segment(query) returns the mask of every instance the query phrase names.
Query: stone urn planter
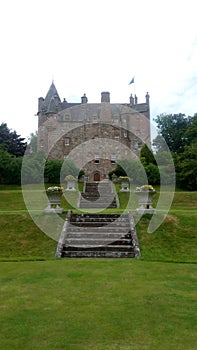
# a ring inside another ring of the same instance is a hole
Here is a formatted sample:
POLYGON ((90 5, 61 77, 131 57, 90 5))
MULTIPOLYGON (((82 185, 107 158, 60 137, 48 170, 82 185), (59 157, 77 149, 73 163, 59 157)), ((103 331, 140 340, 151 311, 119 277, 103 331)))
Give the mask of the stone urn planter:
POLYGON ((46 209, 45 208, 44 213, 48 214, 51 213, 61 213, 63 212, 63 208, 61 208, 61 200, 63 193, 63 188, 59 186, 52 186, 47 189, 46 192, 48 199, 48 205, 46 209))
POLYGON ((139 214, 144 214, 148 213, 151 214, 155 214, 156 212, 156 211, 152 206, 152 198, 153 196, 156 192, 154 188, 150 185, 144 185, 140 187, 137 187, 135 193, 136 194, 139 196, 138 201, 139 206, 136 210, 136 213, 139 214))
POLYGON ((125 176, 124 178, 123 176, 119 178, 121 182, 121 188, 120 192, 130 192, 129 185, 130 187, 130 182, 128 177, 125 176))
POLYGON ((71 175, 67 175, 65 179, 67 183, 67 186, 66 191, 71 191, 75 192, 76 190, 76 182, 77 182, 76 178, 71 175))

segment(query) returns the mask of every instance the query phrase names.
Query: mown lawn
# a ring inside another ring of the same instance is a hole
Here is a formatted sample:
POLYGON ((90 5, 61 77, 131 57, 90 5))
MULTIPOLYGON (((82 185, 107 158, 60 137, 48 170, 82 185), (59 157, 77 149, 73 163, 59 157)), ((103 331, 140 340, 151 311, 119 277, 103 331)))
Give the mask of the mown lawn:
MULTIPOLYGON (((141 260, 129 259, 66 259, 58 260, 54 258, 57 242, 48 237, 35 225, 24 204, 20 188, 8 187, 0 187, 0 324, 1 330, 0 349, 7 350, 20 349, 27 350, 93 350, 196 350, 197 338, 197 318, 196 314, 197 296, 197 192, 176 192, 170 211, 159 228, 152 234, 146 232, 151 219, 151 215, 144 215, 137 224, 137 230, 142 256, 141 260)), ((120 194, 121 212, 127 204, 129 197, 125 194, 120 194)), ((35 201, 32 205, 32 212, 35 208, 37 217, 44 215, 35 201)), ((73 206, 64 199, 62 204, 66 211, 73 206)), ((153 200, 156 204, 158 193, 153 200)))
POLYGON ((67 259, 59 261, 27 262, 20 263, 7 262, 1 263, 1 328, 0 347, 5 350, 20 349, 26 350, 85 349, 110 349, 171 350, 196 350, 197 318, 196 314, 197 302, 197 265, 193 264, 163 263, 138 261, 123 259, 77 259, 72 260, 67 259))

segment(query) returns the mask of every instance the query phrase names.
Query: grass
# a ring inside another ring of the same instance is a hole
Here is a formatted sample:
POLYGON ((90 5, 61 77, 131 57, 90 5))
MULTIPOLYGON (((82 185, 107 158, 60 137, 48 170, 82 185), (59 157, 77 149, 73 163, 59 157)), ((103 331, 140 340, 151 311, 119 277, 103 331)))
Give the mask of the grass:
POLYGON ((196 314, 197 300, 196 296, 197 280, 197 266, 186 264, 158 263, 132 261, 123 259, 119 260, 88 259, 70 260, 66 259, 62 261, 53 261, 18 263, 1 263, 2 270, 1 275, 1 331, 4 336, 0 338, 1 349, 45 350, 64 349, 111 349, 135 349, 145 350, 149 349, 190 350, 196 350, 196 333, 197 329, 196 314))
MULTIPOLYGON (((197 192, 189 192, 177 191, 169 212, 161 226, 152 234, 146 232, 151 219, 151 215, 144 215, 136 225, 142 254, 141 260, 129 259, 66 259, 58 260, 54 258, 57 242, 48 237, 34 223, 24 204, 20 188, 12 186, 0 187, 0 192, 0 325, 1 329, 0 348, 4 350, 88 350, 92 349, 105 350, 196 350, 196 341, 197 321, 196 317, 197 297, 197 192)), ((129 197, 127 193, 120 194, 121 212, 128 203, 129 197)), ((31 210, 37 210, 35 216, 42 217, 41 206, 34 201, 31 210)), ((66 210, 73 207, 64 199, 62 205, 66 210)), ((109 209, 104 212, 117 212, 109 209)), ((154 199, 155 205, 159 194, 154 199)), ((131 206, 135 203, 133 198, 131 206)))

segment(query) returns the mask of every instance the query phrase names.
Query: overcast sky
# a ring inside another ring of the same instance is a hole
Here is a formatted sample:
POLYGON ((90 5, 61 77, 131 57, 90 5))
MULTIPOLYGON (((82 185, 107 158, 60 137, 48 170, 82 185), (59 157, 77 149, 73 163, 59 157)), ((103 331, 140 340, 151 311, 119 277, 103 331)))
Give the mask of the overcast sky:
POLYGON ((0 73, 1 82, 0 87, 1 104, 0 111, 0 123, 6 122, 8 127, 24 137, 37 130, 37 100, 40 96, 45 97, 53 79, 61 99, 66 98, 68 102, 79 102, 82 95, 86 92, 89 103, 100 102, 100 91, 110 91, 111 102, 128 103, 130 94, 134 92, 134 85, 129 85, 129 81, 135 76, 135 92, 138 97, 138 102, 144 102, 146 91, 150 93, 151 118, 161 113, 184 113, 192 116, 197 110, 197 45, 196 0, 183 1, 137 0, 45 0, 7 0, 0 3, 0 34, 1 38, 0 73))

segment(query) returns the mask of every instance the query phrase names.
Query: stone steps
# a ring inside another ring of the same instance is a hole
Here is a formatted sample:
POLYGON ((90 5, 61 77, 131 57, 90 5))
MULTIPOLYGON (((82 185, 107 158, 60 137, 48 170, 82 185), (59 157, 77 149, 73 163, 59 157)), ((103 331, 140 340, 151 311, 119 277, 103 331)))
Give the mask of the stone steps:
POLYGON ((111 183, 109 182, 96 182, 88 183, 88 181, 85 185, 85 191, 81 193, 79 201, 79 208, 117 208, 117 194, 113 192, 111 183))
POLYGON ((66 221, 59 241, 56 256, 61 257, 94 257, 123 258, 131 258, 136 257, 136 246, 134 238, 135 226, 134 221, 130 220, 129 215, 107 214, 71 214, 68 217, 68 221, 66 221))

